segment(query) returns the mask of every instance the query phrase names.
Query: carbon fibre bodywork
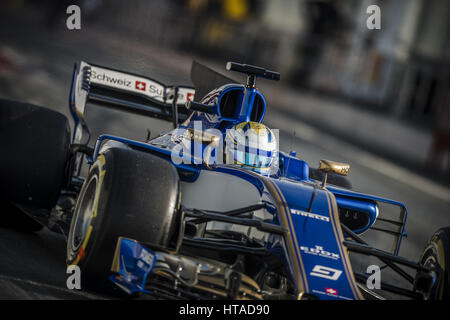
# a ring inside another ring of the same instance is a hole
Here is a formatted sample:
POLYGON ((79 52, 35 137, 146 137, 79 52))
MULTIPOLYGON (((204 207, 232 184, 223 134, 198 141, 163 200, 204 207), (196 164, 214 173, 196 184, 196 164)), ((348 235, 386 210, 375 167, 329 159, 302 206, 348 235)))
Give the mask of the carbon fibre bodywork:
MULTIPOLYGON (((181 207, 179 213, 184 223, 197 219, 215 220, 230 224, 237 223, 262 232, 264 236, 258 239, 257 251, 282 262, 283 276, 289 283, 291 297, 299 298, 313 296, 320 299, 363 299, 356 281, 347 249, 344 245, 345 239, 341 223, 350 227, 354 233, 376 232, 376 224, 378 220, 393 224, 393 228, 389 230, 394 238, 391 254, 397 255, 404 235, 407 213, 406 206, 400 202, 360 193, 330 185, 324 186, 309 177, 309 167, 307 163, 291 154, 279 152, 279 169, 276 174, 264 176, 238 166, 215 164, 209 165, 203 161, 198 161, 193 154, 189 154, 186 161, 179 163, 173 161, 173 150, 177 144, 177 138, 194 128, 194 121, 200 122, 204 131, 214 128, 224 135, 228 128, 242 121, 263 121, 266 105, 263 95, 255 88, 237 84, 225 84, 201 98, 201 103, 211 107, 212 112, 188 111, 175 130, 150 141, 142 142, 105 134, 98 138, 92 154, 88 158, 88 163, 93 164, 106 141, 116 141, 125 147, 154 154, 172 163, 177 168, 181 181, 194 185, 204 171, 235 177, 251 184, 259 195, 254 204, 263 206, 264 219, 253 216, 249 219, 234 220, 228 215, 221 220, 220 213, 201 207, 191 208, 181 207), (397 207, 399 211, 395 218, 385 218, 379 208, 382 203, 397 207), (229 112, 223 101, 230 97, 230 91, 237 94, 231 99, 235 108, 229 112), (360 222, 352 225, 352 217, 360 222)), ((119 238, 112 267, 112 281, 127 292, 154 293, 163 297, 172 298, 177 297, 177 290, 189 298, 215 298, 258 299, 270 296, 264 285, 245 273, 247 267, 241 270, 206 256, 196 257, 183 253, 182 246, 199 240, 198 235, 189 237, 181 236, 175 252, 159 252, 133 239, 119 238), (164 282, 166 290, 155 286, 164 282)), ((139 93, 138 83, 147 88, 156 82, 150 79, 83 63, 79 70, 75 68, 71 93, 70 105, 75 124, 73 144, 83 143, 88 130, 83 118, 84 109, 87 102, 103 102, 132 111, 168 119, 174 116, 172 112, 187 101, 187 96, 194 91, 188 87, 182 88, 184 96, 180 100, 167 98, 164 85, 160 84, 163 93, 159 96, 139 93), (108 85, 99 80, 93 81, 91 72, 100 70, 109 77, 121 77, 123 83, 130 81, 130 85, 108 85), (92 91, 95 86, 103 88, 103 91, 92 91), (121 93, 113 96, 112 91, 121 93), (139 103, 135 98, 139 95, 139 103)), ((203 155, 209 145, 201 141, 196 143, 203 155)), ((213 245, 212 240, 205 239, 204 243, 213 245)))

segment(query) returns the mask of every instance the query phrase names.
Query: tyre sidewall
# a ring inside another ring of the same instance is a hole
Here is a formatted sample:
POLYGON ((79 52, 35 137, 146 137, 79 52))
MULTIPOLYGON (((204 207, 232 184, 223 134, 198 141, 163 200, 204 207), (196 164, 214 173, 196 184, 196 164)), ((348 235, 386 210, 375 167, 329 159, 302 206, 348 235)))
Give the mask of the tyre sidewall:
POLYGON ((450 300, 450 280, 449 276, 450 260, 450 227, 439 229, 429 241, 423 252, 422 256, 420 260, 421 265, 427 266, 431 261, 435 261, 443 271, 442 278, 437 290, 437 299, 442 300, 450 300))
MULTIPOLYGON (((104 180, 110 178, 110 175, 106 175, 106 160, 104 155, 99 155, 96 161, 91 168, 86 181, 90 181, 94 177, 98 178, 95 199, 96 197, 95 203, 94 214, 89 225, 87 234, 83 240, 81 246, 75 250, 72 246, 72 234, 75 223, 71 224, 67 247, 68 254, 67 259, 67 265, 77 265, 82 269, 91 269, 89 262, 91 259, 92 253, 99 251, 94 248, 96 240, 106 228, 99 226, 102 226, 103 213, 106 212, 105 207, 108 201, 108 193, 104 186, 110 184, 104 180)), ((80 192, 80 197, 83 196, 89 184, 85 184, 80 192)), ((78 201, 74 212, 76 214, 79 208, 77 207, 82 203, 78 201)), ((92 273, 91 271, 88 275, 92 273)))
MULTIPOLYGON (((77 264, 82 271, 82 281, 86 287, 103 290, 110 290, 110 282, 107 277, 111 272, 112 261, 119 237, 126 237, 150 244, 154 244, 163 248, 167 246, 169 235, 175 233, 177 222, 175 218, 175 204, 179 197, 178 176, 175 169, 166 160, 134 150, 118 149, 113 148, 100 155, 92 166, 87 178, 87 183, 94 176, 98 179, 96 190, 95 212, 89 226, 91 230, 82 242, 81 250, 74 252, 71 248, 71 238, 76 216, 72 219, 71 230, 69 234, 67 264, 77 264), (164 190, 164 180, 171 180, 164 190)), ((80 199, 88 185, 86 182, 83 187, 76 205, 75 214, 78 206, 82 203, 80 199)))

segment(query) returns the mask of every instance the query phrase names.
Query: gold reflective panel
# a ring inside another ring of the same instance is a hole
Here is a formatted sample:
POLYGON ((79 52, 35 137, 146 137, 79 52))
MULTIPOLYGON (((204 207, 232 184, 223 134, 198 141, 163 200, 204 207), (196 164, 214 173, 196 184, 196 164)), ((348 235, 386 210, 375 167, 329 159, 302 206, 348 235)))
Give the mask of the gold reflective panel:
POLYGON ((204 163, 208 169, 212 169, 210 162, 210 158, 211 156, 212 150, 218 146, 220 142, 220 137, 212 135, 209 137, 210 144, 206 147, 204 158, 204 163))
POLYGON ((196 142, 200 142, 204 144, 208 144, 212 143, 217 144, 219 143, 220 137, 207 132, 195 130, 191 128, 187 128, 188 131, 190 139, 196 141, 196 142))
POLYGON ((349 174, 350 165, 345 163, 341 163, 329 160, 320 160, 319 170, 327 173, 330 172, 345 176, 349 174))

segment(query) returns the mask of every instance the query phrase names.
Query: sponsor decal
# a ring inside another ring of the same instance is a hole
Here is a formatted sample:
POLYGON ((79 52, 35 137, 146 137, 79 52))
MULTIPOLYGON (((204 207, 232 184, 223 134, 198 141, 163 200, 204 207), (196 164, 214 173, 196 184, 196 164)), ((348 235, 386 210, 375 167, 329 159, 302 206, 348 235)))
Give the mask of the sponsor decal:
POLYGON ((348 297, 339 295, 336 289, 330 288, 325 288, 325 291, 316 290, 312 290, 312 293, 320 294, 328 296, 345 300, 353 300, 353 298, 348 297))
POLYGON ((323 249, 323 247, 317 245, 313 248, 305 246, 300 246, 300 250, 305 253, 308 254, 314 255, 327 258, 332 258, 330 259, 336 260, 340 258, 339 254, 329 252, 323 249))
MULTIPOLYGON (((184 104, 188 101, 192 101, 194 98, 195 90, 190 88, 180 87, 178 87, 177 104, 184 104)), ((174 88, 170 87, 166 89, 166 103, 167 103, 171 104, 173 102, 174 94, 174 88)), ((150 92, 154 94, 159 94, 163 95, 163 92, 159 92, 157 88, 153 87, 150 87, 150 92)))
POLYGON ((148 265, 151 266, 153 264, 154 256, 154 255, 150 253, 143 249, 140 254, 139 259, 143 261, 148 265))
MULTIPOLYGON (((173 87, 164 87, 163 85, 149 79, 120 72, 92 66, 91 71, 90 79, 92 83, 99 84, 141 94, 163 103, 170 104, 173 102, 173 87)), ((186 87, 178 87, 177 105, 184 105, 186 102, 194 99, 195 91, 194 89, 186 87)))
POLYGON ((135 88, 139 90, 144 91, 146 90, 146 83, 141 81, 135 81, 135 88))
POLYGON ((330 221, 329 217, 324 216, 317 214, 312 213, 299 210, 295 209, 290 209, 291 214, 293 214, 303 216, 305 217, 323 221, 328 222, 330 221))
POLYGON ((194 97, 194 93, 192 92, 188 92, 186 98, 187 101, 193 101, 194 97))
POLYGON ((153 84, 151 84, 148 86, 149 88, 148 92, 153 96, 162 97, 164 96, 164 88, 162 86, 153 84))
POLYGON ((325 288, 325 292, 332 295, 338 295, 338 293, 336 289, 330 288, 325 288))
POLYGON ((310 275, 313 276, 319 277, 335 281, 339 278, 342 273, 342 271, 335 269, 319 265, 316 265, 311 272, 310 275))
POLYGON ((91 74, 90 78, 92 82, 97 83, 109 85, 112 85, 118 87, 132 88, 132 81, 126 78, 115 72, 104 72, 100 71, 103 69, 96 68, 92 68, 91 74))

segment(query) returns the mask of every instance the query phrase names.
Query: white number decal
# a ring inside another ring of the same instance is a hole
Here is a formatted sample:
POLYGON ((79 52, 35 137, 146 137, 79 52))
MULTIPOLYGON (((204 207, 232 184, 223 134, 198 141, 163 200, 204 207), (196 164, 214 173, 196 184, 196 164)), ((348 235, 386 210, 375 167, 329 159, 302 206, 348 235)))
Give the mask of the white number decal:
POLYGON ((310 275, 319 277, 332 280, 334 281, 338 279, 342 273, 342 271, 331 268, 318 265, 316 265, 313 269, 310 275))

